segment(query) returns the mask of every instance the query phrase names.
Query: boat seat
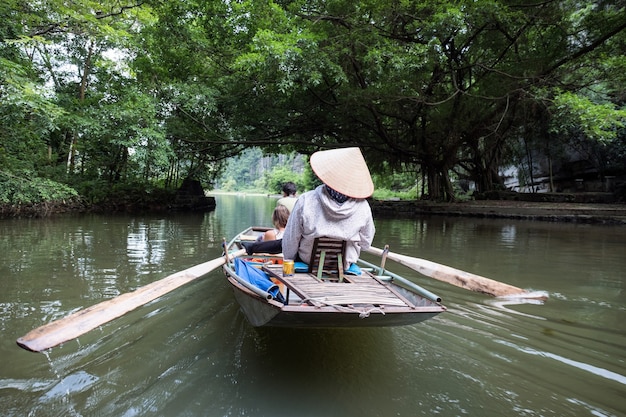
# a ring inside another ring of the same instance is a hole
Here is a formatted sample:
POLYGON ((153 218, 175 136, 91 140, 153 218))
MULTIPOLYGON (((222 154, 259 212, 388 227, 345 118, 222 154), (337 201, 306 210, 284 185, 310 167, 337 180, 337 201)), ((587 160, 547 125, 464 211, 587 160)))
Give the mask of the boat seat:
POLYGON ((344 279, 344 263, 346 248, 346 241, 327 237, 319 237, 314 240, 312 251, 312 258, 309 263, 309 272, 316 276, 320 280, 337 280, 341 283, 344 279))

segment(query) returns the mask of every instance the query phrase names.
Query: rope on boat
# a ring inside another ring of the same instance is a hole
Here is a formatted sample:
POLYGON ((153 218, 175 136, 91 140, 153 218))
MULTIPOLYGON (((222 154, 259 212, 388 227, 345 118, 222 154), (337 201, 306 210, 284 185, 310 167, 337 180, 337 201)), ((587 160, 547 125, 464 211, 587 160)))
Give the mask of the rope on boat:
POLYGON ((375 306, 364 311, 360 309, 353 307, 349 307, 342 304, 329 302, 324 298, 314 298, 310 297, 302 300, 304 302, 309 301, 313 303, 314 307, 319 308, 326 306, 332 307, 342 312, 359 313, 359 318, 363 319, 369 317, 371 313, 376 312, 380 313, 385 316, 385 312, 379 307, 375 307, 375 306))
POLYGON ((385 312, 381 309, 378 307, 374 307, 366 311, 362 311, 359 315, 359 318, 366 318, 370 316, 370 313, 374 312, 378 312, 382 314, 383 315, 385 315, 385 312))

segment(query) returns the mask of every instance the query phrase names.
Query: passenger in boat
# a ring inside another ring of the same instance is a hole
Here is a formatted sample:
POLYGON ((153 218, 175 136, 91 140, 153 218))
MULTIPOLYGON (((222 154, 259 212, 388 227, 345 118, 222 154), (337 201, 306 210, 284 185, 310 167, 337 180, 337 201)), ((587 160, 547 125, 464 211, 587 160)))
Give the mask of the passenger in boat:
POLYGON ((246 249, 248 255, 251 255, 255 253, 273 253, 271 254, 281 253, 282 249, 282 239, 290 214, 288 208, 282 204, 275 207, 272 216, 272 220, 275 228, 267 231, 258 237, 256 241, 252 242, 242 242, 242 246, 246 249))
POLYGON ((277 205, 274 210, 272 216, 272 220, 274 227, 274 229, 267 230, 261 237, 260 241, 268 241, 281 239, 285 229, 290 213, 289 209, 284 205, 277 205))
MULTIPOLYGON (((242 242, 242 246, 246 249, 248 255, 252 255, 255 253, 280 253, 282 250, 282 237, 290 214, 288 208, 282 205, 280 205, 275 207, 272 216, 272 220, 275 228, 267 230, 264 234, 260 235, 255 242, 242 242)), ((264 263, 267 262, 267 259, 257 258, 246 259, 252 262, 264 263)), ((282 263, 282 260, 274 259, 272 263, 282 263)))
POLYGON ((283 197, 277 200, 277 206, 282 205, 286 207, 291 212, 294 206, 297 199, 296 192, 297 194, 297 189, 296 185, 292 182, 287 182, 283 184, 282 189, 283 197))
POLYGON ((366 199, 372 195, 374 188, 370 173, 360 149, 354 147, 315 152, 310 159, 310 166, 324 184, 299 196, 290 215, 282 240, 282 250, 285 259, 293 259, 308 263, 311 258, 314 240, 318 237, 327 237, 347 240, 345 265, 346 271, 358 260, 361 249, 369 248, 374 237, 375 229, 371 209, 366 199))

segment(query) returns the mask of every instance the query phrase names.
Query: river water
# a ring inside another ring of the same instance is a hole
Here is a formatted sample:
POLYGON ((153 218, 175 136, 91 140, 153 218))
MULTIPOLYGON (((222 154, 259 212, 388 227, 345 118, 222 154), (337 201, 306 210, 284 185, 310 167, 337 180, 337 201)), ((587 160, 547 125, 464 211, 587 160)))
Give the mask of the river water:
POLYGON ((43 354, 20 350, 14 340, 34 328, 220 255, 222 237, 229 238, 249 225, 268 225, 274 200, 266 197, 217 196, 217 209, 209 214, 133 215, 86 215, 48 219, 0 220, 0 414, 4 416, 402 416, 625 416, 626 408, 626 227, 462 218, 376 219, 376 248, 389 243, 393 252, 424 258, 524 288, 548 292, 548 301, 523 303, 498 300, 425 277, 387 261, 387 267, 440 295, 449 311, 418 325, 381 329, 300 330, 251 328, 242 316, 220 269, 120 318, 43 354))

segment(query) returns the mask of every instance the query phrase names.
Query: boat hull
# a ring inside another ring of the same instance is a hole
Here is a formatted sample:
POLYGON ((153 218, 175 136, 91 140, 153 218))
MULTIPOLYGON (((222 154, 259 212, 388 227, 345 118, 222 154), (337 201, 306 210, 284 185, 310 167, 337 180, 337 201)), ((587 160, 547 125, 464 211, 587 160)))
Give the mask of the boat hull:
MULTIPOLYGON (((300 273, 292 277, 282 277, 282 267, 262 267, 269 275, 280 280, 285 287, 289 288, 286 302, 276 300, 249 284, 236 273, 231 259, 224 267, 224 271, 233 290, 234 296, 246 318, 253 327, 324 328, 388 327, 415 324, 429 319, 446 310, 438 298, 429 299, 409 288, 389 281, 384 281, 371 273, 365 271, 361 277, 351 279, 351 283, 321 283, 310 274, 300 273), (387 298, 380 302, 372 301, 370 297, 380 297, 381 292, 385 292, 387 298), (360 299, 364 287, 367 287, 367 298, 360 299), (343 300, 353 292, 351 301, 343 300), (312 291, 322 291, 317 294, 312 291)), ((243 232, 227 245, 230 252, 241 248, 241 240, 250 240, 264 228, 250 228, 243 232)))
POLYGON ((229 280, 233 290, 234 296, 239 305, 242 312, 250 324, 255 327, 320 328, 385 327, 400 326, 419 323, 435 316, 444 310, 435 307, 429 311, 401 310, 397 309, 386 311, 375 309, 366 314, 360 311, 338 311, 335 307, 289 306, 276 302, 272 303, 234 282, 229 280))

